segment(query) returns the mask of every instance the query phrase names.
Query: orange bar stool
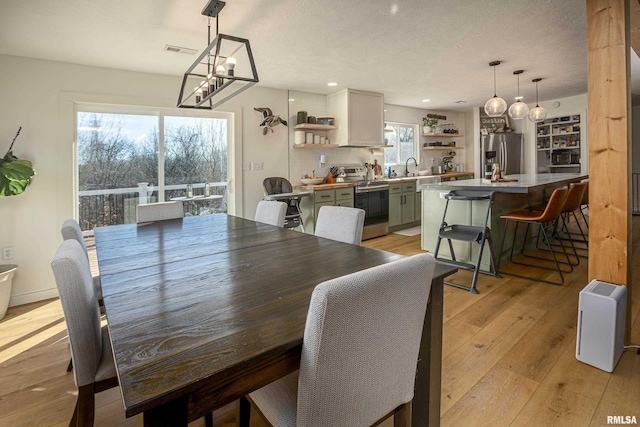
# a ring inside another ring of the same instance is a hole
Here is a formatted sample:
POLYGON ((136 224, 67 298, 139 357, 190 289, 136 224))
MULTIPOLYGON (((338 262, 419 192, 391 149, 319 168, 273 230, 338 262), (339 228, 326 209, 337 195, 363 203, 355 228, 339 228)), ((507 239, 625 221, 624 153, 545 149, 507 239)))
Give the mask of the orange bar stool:
MULTIPOLYGON (((573 255, 576 259, 575 263, 568 261, 572 265, 579 265, 579 256, 586 257, 578 254, 578 249, 584 250, 588 248, 575 246, 574 242, 573 235, 580 235, 581 239, 576 240, 575 243, 581 243, 588 244, 588 239, 585 234, 575 212, 580 210, 581 206, 587 186, 587 182, 582 182, 578 183, 570 183, 568 191, 559 219, 562 223, 559 231, 556 223, 556 231, 554 235, 557 239, 568 240, 573 251, 573 255), (569 230, 572 215, 580 233, 573 232, 569 230), (561 231, 565 236, 559 235, 561 231)), ((543 211, 547 206, 536 206, 531 208, 532 210, 543 211)), ((537 243, 537 248, 540 249, 537 243)), ((557 247, 560 245, 553 245, 557 247)))
MULTIPOLYGON (((564 281, 563 271, 560 267, 555 253, 549 239, 549 234, 555 232, 555 227, 562 211, 568 191, 566 187, 561 188, 556 188, 550 198, 543 212, 535 211, 512 211, 499 217, 505 220, 504 231, 496 272, 499 273, 499 268, 502 255, 504 252, 504 246, 510 223, 514 223, 513 238, 510 253, 510 261, 515 264, 528 266, 541 269, 556 271, 560 277, 559 281, 546 280, 513 273, 509 273, 501 272, 504 274, 543 282, 558 285, 562 285, 564 281), (537 264, 530 264, 514 261, 513 257, 518 233, 518 226, 522 223, 526 224, 526 229, 522 247, 522 254, 525 255, 525 248, 530 225, 538 225, 539 229, 542 234, 546 245, 551 255, 552 259, 547 261, 553 261, 555 268, 537 264)), ((565 256, 569 260, 568 255, 562 243, 561 246, 565 256)))
MULTIPOLYGON (((588 180, 586 181, 582 181, 587 184, 583 197, 581 204, 580 211, 583 220, 587 230, 588 232, 589 224, 588 220, 584 212, 586 210, 588 213, 589 205, 589 195, 588 180)), ((588 241, 588 237, 587 235, 587 239, 588 241)))

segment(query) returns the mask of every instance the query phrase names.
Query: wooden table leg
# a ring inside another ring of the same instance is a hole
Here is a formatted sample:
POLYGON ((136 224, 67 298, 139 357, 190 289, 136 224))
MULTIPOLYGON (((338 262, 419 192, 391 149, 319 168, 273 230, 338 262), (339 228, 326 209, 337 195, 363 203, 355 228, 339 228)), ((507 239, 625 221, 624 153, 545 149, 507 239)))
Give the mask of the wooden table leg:
POLYGON ((188 421, 187 397, 183 397, 167 403, 150 410, 144 412, 144 427, 187 427, 188 421))
POLYGON ((439 427, 440 421, 442 350, 443 318, 443 295, 444 277, 458 270, 452 267, 447 274, 435 276, 432 282, 430 298, 425 317, 419 354, 416 376, 414 397, 412 407, 411 423, 412 427, 439 427))

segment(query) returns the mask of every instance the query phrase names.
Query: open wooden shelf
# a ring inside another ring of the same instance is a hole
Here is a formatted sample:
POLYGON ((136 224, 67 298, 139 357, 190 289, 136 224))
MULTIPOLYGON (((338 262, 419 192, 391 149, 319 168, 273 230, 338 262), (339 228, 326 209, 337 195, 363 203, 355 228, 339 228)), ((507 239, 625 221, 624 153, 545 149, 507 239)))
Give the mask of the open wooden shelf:
POLYGON ((439 133, 431 133, 427 134, 423 133, 422 136, 429 137, 464 137, 464 135, 463 134, 459 134, 439 133))
POLYGON ((306 144, 298 144, 293 146, 294 148, 299 149, 320 149, 333 148, 337 148, 340 146, 337 144, 308 144, 304 143, 306 144))
POLYGON ((338 129, 338 126, 333 125, 311 124, 299 124, 294 127, 295 129, 304 130, 322 130, 324 131, 329 130, 334 130, 338 129))
POLYGON ((426 147, 422 147, 422 150, 449 150, 464 149, 464 147, 458 146, 428 146, 426 147))

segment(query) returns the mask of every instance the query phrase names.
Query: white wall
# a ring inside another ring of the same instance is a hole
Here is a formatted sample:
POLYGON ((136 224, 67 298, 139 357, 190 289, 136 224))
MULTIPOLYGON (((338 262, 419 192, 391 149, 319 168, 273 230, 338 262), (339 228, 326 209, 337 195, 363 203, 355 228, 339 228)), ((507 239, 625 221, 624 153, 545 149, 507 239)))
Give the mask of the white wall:
MULTIPOLYGON (((14 263, 20 265, 14 279, 11 306, 57 296, 49 263, 61 241, 59 228, 65 219, 73 216, 74 190, 74 102, 96 102, 100 103, 175 108, 181 77, 141 73, 0 55, 0 100, 0 155, 4 155, 18 127, 22 125, 22 132, 14 147, 14 155, 32 161, 37 174, 29 188, 22 195, 0 198, 0 247, 14 246, 14 259, 3 263, 14 263)), ((235 119, 234 133, 236 160, 235 184, 238 191, 234 194, 237 215, 253 218, 256 204, 262 197, 261 179, 287 169, 287 128, 276 128, 276 133, 263 136, 259 126, 262 116, 252 108, 269 106, 277 114, 287 114, 287 91, 254 87, 222 106, 219 110, 233 112, 235 119), (242 161, 263 162, 263 170, 242 172, 242 161)))

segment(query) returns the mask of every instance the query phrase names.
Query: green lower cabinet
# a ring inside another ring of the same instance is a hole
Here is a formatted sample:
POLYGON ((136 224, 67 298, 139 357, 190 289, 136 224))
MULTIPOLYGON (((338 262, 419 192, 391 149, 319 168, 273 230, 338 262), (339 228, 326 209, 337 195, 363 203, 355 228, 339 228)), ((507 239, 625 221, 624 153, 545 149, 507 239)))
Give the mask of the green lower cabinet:
POLYGON ((402 212, 403 224, 410 223, 416 221, 415 214, 415 192, 413 193, 403 193, 402 198, 403 196, 402 212))
MULTIPOLYGON (((317 219, 319 212, 320 208, 323 206, 332 206, 335 204, 332 202, 323 202, 321 203, 315 203, 315 217, 313 218, 317 219)), ((314 222, 315 224, 315 221, 314 222)))
POLYGON ((402 217, 403 219, 402 210, 402 196, 401 192, 396 194, 389 194, 389 227, 393 227, 397 226, 402 225, 402 217))
POLYGON ((301 208, 303 216, 304 226, 305 233, 314 234, 315 230, 315 223, 318 217, 319 211, 322 206, 337 206, 354 207, 354 187, 347 187, 347 188, 315 190, 311 196, 302 198, 301 203, 301 208))
POLYGON ((346 200, 336 200, 335 205, 338 206, 349 207, 353 208, 355 207, 354 202, 354 200, 348 200, 344 199, 346 200))
POLYGON ((389 189, 389 227, 392 228, 407 224, 411 224, 420 221, 420 205, 416 206, 416 182, 392 183, 389 189))

